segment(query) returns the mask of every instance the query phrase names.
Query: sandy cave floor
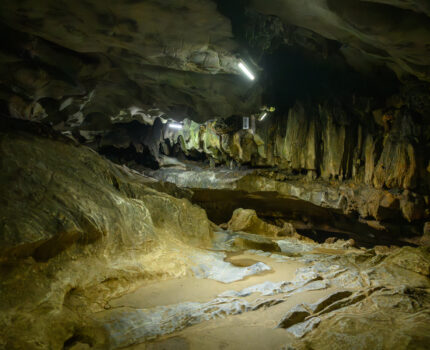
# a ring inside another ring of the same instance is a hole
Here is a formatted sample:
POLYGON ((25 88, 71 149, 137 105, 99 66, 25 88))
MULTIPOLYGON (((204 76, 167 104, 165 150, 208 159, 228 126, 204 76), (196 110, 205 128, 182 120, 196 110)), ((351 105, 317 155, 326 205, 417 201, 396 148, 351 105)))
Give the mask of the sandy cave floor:
POLYGON ((395 348, 402 349, 428 349, 428 333, 430 322, 430 284, 427 276, 430 266, 427 250, 408 247, 377 247, 370 249, 352 247, 344 240, 322 244, 294 238, 270 239, 256 235, 221 230, 215 234, 213 250, 195 249, 189 251, 186 257, 190 269, 185 276, 155 281, 148 281, 127 294, 109 300, 103 311, 95 312, 90 318, 105 332, 105 349, 289 349, 302 350, 312 348, 325 350, 340 349, 358 350, 395 348), (233 243, 260 245, 266 250, 237 248, 233 243), (396 332, 389 331, 394 327, 396 332))
MULTIPOLYGON (((294 336, 288 333, 285 329, 277 328, 279 321, 286 312, 294 306, 304 302, 311 304, 322 298, 331 294, 339 288, 333 287, 322 290, 304 291, 293 296, 283 303, 274 306, 240 314, 221 317, 190 326, 181 331, 175 332, 161 337, 154 341, 130 346, 126 349, 219 349, 278 349, 290 341, 294 340, 294 336)), ((223 292, 230 290, 238 291, 242 289, 268 281, 275 282, 288 281, 293 279, 297 269, 306 265, 296 261, 277 262, 274 258, 244 252, 231 254, 224 260, 236 266, 249 266, 260 261, 271 267, 272 271, 265 271, 233 283, 224 283, 208 279, 199 279, 195 277, 189 277, 153 282, 141 287, 134 292, 113 300, 109 303, 112 308, 123 306, 135 308, 149 308, 161 305, 168 305, 186 302, 206 302, 215 298, 223 292)), ((343 251, 334 249, 329 252, 343 254, 343 251)), ((247 297, 248 300, 255 299, 255 295, 247 297)))

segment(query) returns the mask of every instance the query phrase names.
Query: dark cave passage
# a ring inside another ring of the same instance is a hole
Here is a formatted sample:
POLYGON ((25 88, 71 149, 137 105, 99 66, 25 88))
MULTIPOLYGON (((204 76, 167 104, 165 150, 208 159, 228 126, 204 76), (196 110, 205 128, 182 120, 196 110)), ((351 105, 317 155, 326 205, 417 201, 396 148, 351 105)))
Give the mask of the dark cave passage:
POLYGON ((255 210, 258 216, 265 221, 276 225, 280 221, 286 221, 292 223, 298 233, 308 237, 320 243, 324 243, 330 237, 345 239, 353 238, 358 246, 370 248, 376 245, 395 245, 400 246, 413 244, 403 240, 415 236, 419 233, 422 223, 411 225, 404 219, 387 226, 383 229, 375 229, 364 222, 360 222, 356 214, 345 215, 341 210, 326 208, 298 199, 281 197, 275 192, 251 192, 228 190, 192 189, 194 194, 191 200, 206 210, 209 219, 215 223, 220 224, 228 222, 237 208, 251 209, 255 210), (404 231, 410 232, 410 236, 405 236, 404 231))

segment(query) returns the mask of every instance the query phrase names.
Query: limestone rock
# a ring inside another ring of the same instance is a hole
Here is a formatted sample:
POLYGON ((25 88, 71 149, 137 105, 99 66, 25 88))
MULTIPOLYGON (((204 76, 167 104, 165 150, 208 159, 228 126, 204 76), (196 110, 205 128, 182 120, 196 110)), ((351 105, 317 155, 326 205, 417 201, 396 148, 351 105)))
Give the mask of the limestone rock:
POLYGON ((230 283, 241 280, 248 276, 250 276, 272 270, 269 266, 261 262, 257 262, 249 266, 243 267, 239 267, 224 261, 225 256, 221 253, 214 253, 210 254, 198 253, 196 252, 187 257, 191 262, 193 274, 198 278, 205 278, 215 280, 224 283, 230 283))
POLYGON ((283 228, 278 227, 274 225, 269 224, 258 218, 255 210, 238 208, 233 213, 232 217, 228 223, 228 229, 235 231, 242 231, 265 236, 274 237, 289 235, 291 235, 293 228, 288 225, 283 228))
POLYGON ((183 252, 194 249, 184 243, 210 247, 211 227, 204 211, 184 199, 178 199, 150 187, 151 180, 108 161, 86 147, 80 146, 42 126, 21 122, 18 131, 10 124, 2 124, 0 135, 0 150, 2 162, 0 177, 1 201, 0 262, 2 267, 0 308, 1 314, 0 348, 46 349, 61 348, 69 338, 102 336, 92 331, 89 323, 85 325, 70 309, 82 309, 82 314, 102 308, 105 299, 132 289, 136 283, 152 276, 176 276, 186 274, 191 263, 184 258, 183 252))
MULTIPOLYGON (((343 1, 320 1, 316 2, 310 1, 299 3, 292 0, 276 0, 268 4, 262 0, 252 0, 253 8, 265 14, 275 14, 286 23, 310 30, 332 40, 336 40, 349 45, 341 51, 353 62, 352 56, 359 57, 361 61, 367 61, 372 55, 372 61, 376 60, 381 62, 388 59, 390 65, 400 77, 410 73, 422 79, 429 80, 428 72, 424 67, 429 65, 428 58, 424 58, 423 52, 424 48, 421 44, 420 38, 429 38, 428 16, 430 12, 427 2, 419 0, 415 1, 376 0, 367 2, 343 1), (404 49, 399 42, 411 42, 409 49, 404 49), (413 27, 406 24, 414 23, 413 27), (397 29, 392 31, 393 26, 397 29)), ((357 63, 357 69, 361 69, 357 63)))
POLYGON ((287 331, 291 333, 298 338, 302 337, 316 328, 321 321, 321 319, 317 317, 311 317, 305 321, 294 325, 288 328, 287 331))
POLYGON ((272 252, 277 252, 281 251, 281 250, 278 244, 270 239, 256 235, 250 235, 239 233, 234 236, 233 241, 234 239, 233 246, 239 249, 252 249, 265 251, 272 252))
POLYGON ((306 317, 310 315, 310 312, 302 305, 298 305, 292 309, 282 318, 277 327, 279 328, 283 328, 287 329, 296 324, 304 321, 306 317))
MULTIPOLYGON (((19 91, 19 98, 49 107, 49 113, 33 113, 32 119, 45 119, 70 128, 81 124, 89 119, 94 112, 107 116, 107 120, 114 123, 145 119, 142 114, 158 115, 151 110, 154 102, 165 113, 187 109, 194 118, 202 120, 203 116, 229 116, 242 110, 248 112, 258 108, 259 86, 250 87, 246 81, 233 79, 240 73, 236 53, 238 45, 233 38, 230 21, 218 12, 214 1, 193 1, 183 6, 181 1, 175 1, 166 6, 163 1, 126 3, 116 0, 107 11, 104 1, 94 1, 90 4, 81 1, 72 6, 57 7, 55 1, 45 1, 37 4, 31 13, 26 11, 30 3, 1 2, 0 19, 4 36, 15 39, 2 46, 0 57, 4 67, 10 62, 9 69, 1 69, 0 74, 11 91, 19 91), (244 89, 251 93, 247 98, 243 93, 244 89)), ((30 117, 25 105, 9 97, 0 99, 7 102, 13 115, 30 117)))
POLYGON ((228 221, 237 207, 253 208, 260 216, 268 211, 277 213, 284 221, 278 221, 277 225, 282 226, 286 222, 285 230, 279 231, 278 235, 291 236, 292 229, 306 216, 306 221, 301 224, 302 228, 337 232, 358 232, 354 239, 360 245, 359 239, 367 236, 374 237, 386 237, 376 244, 393 244, 393 237, 404 237, 408 235, 421 235, 422 227, 420 220, 426 217, 426 196, 410 191, 401 192, 375 188, 369 185, 346 182, 334 185, 329 181, 321 180, 309 182, 300 178, 289 177, 281 172, 264 171, 215 169, 210 171, 205 169, 182 170, 162 169, 156 171, 145 171, 145 173, 160 180, 171 182, 181 187, 192 189, 194 201, 207 210, 211 219, 218 224, 228 221), (350 215, 355 213, 359 218, 359 225, 350 215), (403 221, 401 226, 397 220, 403 221), (288 221, 293 222, 293 227, 288 221))
POLYGON ((295 342, 292 346, 296 349, 316 348, 321 349, 381 349, 385 348, 408 349, 426 349, 429 339, 428 332, 422 333, 428 328, 429 316, 418 311, 416 307, 416 297, 423 303, 428 304, 428 295, 425 293, 418 296, 414 290, 405 291, 400 288, 396 289, 383 289, 376 291, 368 298, 364 298, 357 303, 320 317, 319 327, 306 335, 303 340, 295 342), (387 328, 387 321, 394 326, 387 328), (396 332, 392 332, 395 326, 396 332))
POLYGON ((315 304, 309 305, 309 307, 308 307, 312 312, 313 313, 317 313, 321 311, 327 307, 328 306, 339 300, 349 297, 352 293, 351 291, 338 291, 334 293, 333 293, 326 297, 317 301, 315 304))
POLYGON ((228 230, 224 231, 219 229, 220 228, 216 226, 213 239, 214 245, 214 249, 218 250, 227 251, 255 250, 269 252, 280 252, 281 250, 277 242, 270 238, 255 234, 251 234, 244 232, 233 232, 228 230))
POLYGON ((428 247, 423 247, 416 249, 409 247, 402 247, 389 256, 384 262, 386 264, 395 264, 405 269, 410 270, 425 276, 430 276, 430 251, 428 247))

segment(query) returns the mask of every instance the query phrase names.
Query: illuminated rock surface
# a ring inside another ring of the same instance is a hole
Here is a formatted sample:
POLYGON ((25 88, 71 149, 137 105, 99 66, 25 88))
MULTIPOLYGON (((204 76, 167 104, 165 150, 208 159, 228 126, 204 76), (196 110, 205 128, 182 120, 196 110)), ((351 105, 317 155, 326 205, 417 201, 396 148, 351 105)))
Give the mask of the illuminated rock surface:
POLYGON ((234 349, 337 350, 429 349, 430 340, 430 6, 428 0, 249 0, 243 1, 221 0, 4 0, 0 2, 0 350, 89 350, 234 349))
POLYGON ((177 199, 167 194, 151 188, 151 182, 141 176, 108 162, 89 149, 75 144, 59 136, 35 136, 25 131, 13 132, 1 133, 1 150, 2 166, 1 179, 2 205, 1 232, 2 296, 1 300, 2 346, 9 348, 57 348, 73 335, 74 329, 80 324, 79 317, 68 305, 78 301, 82 308, 88 298, 94 302, 101 296, 112 296, 130 289, 140 280, 185 275, 191 263, 180 251, 192 248, 183 244, 189 243, 199 246, 210 246, 212 229, 204 211, 184 199, 177 199), (27 329, 26 334, 20 334, 20 328, 27 329), (168 212, 170 217, 164 217, 160 212, 168 212), (63 157, 57 158, 59 152, 63 157))
MULTIPOLYGON (((42 128, 36 135, 33 125, 22 124, 19 131, 8 128, 1 135, 2 179, 13 179, 2 190, 2 251, 1 345, 6 348, 46 349, 79 346, 113 349, 149 341, 164 336, 179 336, 192 343, 200 336, 198 325, 213 322, 221 327, 224 322, 256 313, 268 323, 261 328, 269 337, 272 331, 279 347, 287 343, 297 348, 310 344, 323 347, 325 337, 337 337, 337 346, 341 348, 355 339, 356 347, 389 346, 394 342, 387 332, 379 330, 380 320, 396 323, 396 341, 404 348, 411 346, 422 347, 428 342, 429 320, 430 255, 427 248, 399 248, 385 254, 377 254, 374 249, 339 248, 341 244, 320 244, 291 237, 275 241, 255 234, 220 230, 209 222, 204 211, 184 199, 178 199, 165 192, 173 193, 173 187, 163 186, 127 169, 114 165, 90 150, 42 128), (235 242, 238 237, 251 242, 265 243, 266 250, 245 250, 235 242), (182 280, 184 291, 171 295, 168 290, 179 287, 182 280), (295 298, 302 299, 301 306, 291 305, 295 298), (272 308, 277 322, 271 323, 272 308), (220 252, 209 251, 201 248, 214 248, 220 252), (280 329, 286 329, 286 333, 280 336, 280 329)), ((252 213, 255 222, 264 222, 252 213)))

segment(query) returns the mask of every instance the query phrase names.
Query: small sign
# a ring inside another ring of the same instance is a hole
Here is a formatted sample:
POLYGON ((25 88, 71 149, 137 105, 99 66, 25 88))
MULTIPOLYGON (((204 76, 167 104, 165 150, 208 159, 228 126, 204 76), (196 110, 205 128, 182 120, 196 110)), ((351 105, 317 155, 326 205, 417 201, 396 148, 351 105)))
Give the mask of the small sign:
POLYGON ((249 130, 249 117, 243 117, 243 129, 247 130, 248 128, 249 130))

